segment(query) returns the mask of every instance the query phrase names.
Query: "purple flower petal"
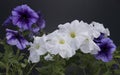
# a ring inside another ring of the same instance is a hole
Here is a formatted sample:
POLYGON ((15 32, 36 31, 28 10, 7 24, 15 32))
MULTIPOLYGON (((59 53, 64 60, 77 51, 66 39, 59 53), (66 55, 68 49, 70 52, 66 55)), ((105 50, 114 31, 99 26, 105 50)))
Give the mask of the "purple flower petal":
POLYGON ((40 16, 39 17, 36 23, 32 25, 34 26, 31 27, 30 33, 31 32, 29 36, 31 38, 33 38, 33 36, 38 35, 39 35, 39 31, 44 28, 45 28, 45 20, 43 18, 41 13, 39 12, 36 13, 40 16))
POLYGON ((33 29, 34 34, 35 33, 39 31, 41 29, 38 27, 34 28, 33 29))
POLYGON ((15 45, 21 50, 25 49, 28 44, 29 44, 27 40, 26 39, 25 40, 23 36, 18 33, 18 31, 10 30, 11 29, 6 29, 7 33, 6 34, 7 43, 11 45, 15 45))
POLYGON ((10 16, 4 21, 3 26, 6 26, 12 24, 11 16, 10 16))
POLYGON ((112 40, 109 38, 104 38, 106 37, 99 39, 100 38, 96 39, 95 38, 95 43, 99 46, 101 50, 98 52, 99 53, 95 55, 96 59, 100 59, 99 60, 101 59, 103 62, 110 62, 108 61, 112 60, 113 56, 113 53, 116 49, 116 47, 112 40), (98 41, 99 41, 99 42, 98 43, 98 41))
POLYGON ((104 62, 108 62, 112 60, 113 57, 112 54, 98 53, 100 54, 95 55, 96 59, 100 60, 100 59, 104 62))
POLYGON ((26 5, 20 5, 22 6, 18 6, 15 8, 14 9, 12 12, 12 23, 22 29, 27 30, 32 26, 32 24, 36 23, 36 21, 37 21, 39 17, 37 13, 28 6, 26 5))
POLYGON ((11 39, 7 40, 7 43, 11 45, 17 45, 18 40, 15 38, 9 38, 11 39))
POLYGON ((28 41, 24 40, 26 39, 21 38, 20 41, 19 39, 16 45, 18 48, 22 50, 26 48, 26 45, 28 45, 28 41))
POLYGON ((37 24, 41 30, 42 29, 45 28, 46 24, 45 26, 45 20, 43 18, 42 14, 39 12, 41 11, 38 12, 39 18, 37 22, 37 24))

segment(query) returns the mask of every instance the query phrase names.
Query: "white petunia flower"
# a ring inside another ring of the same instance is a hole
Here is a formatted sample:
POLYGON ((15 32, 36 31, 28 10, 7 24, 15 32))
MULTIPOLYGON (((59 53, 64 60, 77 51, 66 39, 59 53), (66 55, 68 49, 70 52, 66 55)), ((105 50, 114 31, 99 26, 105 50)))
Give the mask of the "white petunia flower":
POLYGON ((104 33, 106 36, 110 36, 110 32, 109 29, 104 27, 103 24, 98 23, 96 22, 92 22, 90 25, 94 31, 95 33, 96 31, 100 33, 104 33))
POLYGON ((82 21, 80 22, 77 20, 74 21, 70 23, 67 23, 63 25, 59 25, 58 28, 59 26, 59 31, 62 33, 66 34, 67 38, 69 39, 69 43, 72 48, 76 50, 80 49, 83 53, 88 53, 95 54, 100 50, 98 46, 94 43, 93 38, 98 37, 99 37, 100 33, 96 31, 97 32, 94 32, 90 25, 82 21))
POLYGON ((95 54, 99 53, 97 52, 101 50, 100 49, 98 45, 96 45, 96 44, 91 38, 87 37, 86 41, 85 39, 84 41, 80 47, 80 50, 84 53, 88 53, 95 54))
POLYGON ((100 36, 100 32, 99 32, 91 25, 89 25, 90 29, 90 33, 91 39, 98 38, 100 36))
POLYGON ((88 24, 83 22, 84 21, 79 22, 78 20, 74 20, 73 22, 64 24, 62 25, 57 26, 59 27, 59 31, 62 33, 67 34, 65 35, 69 37, 66 38, 70 39, 69 42, 70 46, 75 50, 79 49, 81 44, 82 44, 82 43, 86 38, 85 39, 84 35, 89 35, 89 28, 88 24))
POLYGON ((34 63, 39 62, 40 58, 40 55, 44 55, 47 51, 45 47, 46 47, 45 42, 46 44, 46 36, 44 35, 41 37, 36 37, 38 36, 34 37, 34 39, 33 43, 30 44, 30 48, 28 49, 30 52, 29 60, 33 62, 34 63))
POLYGON ((72 49, 68 43, 69 40, 68 39, 66 36, 66 35, 63 34, 58 32, 58 30, 57 30, 52 33, 48 35, 47 36, 48 39, 46 40, 48 40, 46 44, 47 49, 50 54, 54 54, 54 55, 58 54, 63 58, 67 58, 72 57, 75 53, 76 52, 72 49))

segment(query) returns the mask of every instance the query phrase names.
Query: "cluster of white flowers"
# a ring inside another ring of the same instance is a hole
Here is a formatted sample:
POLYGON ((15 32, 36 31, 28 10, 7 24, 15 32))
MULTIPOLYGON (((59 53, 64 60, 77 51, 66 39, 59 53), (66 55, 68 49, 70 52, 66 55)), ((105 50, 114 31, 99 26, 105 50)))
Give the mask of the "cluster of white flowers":
POLYGON ((97 54, 100 49, 98 45, 96 45, 96 44, 93 40, 94 38, 98 38, 100 35, 100 33, 104 33, 107 36, 111 35, 110 34, 108 29, 103 27, 103 25, 99 23, 93 22, 90 24, 88 24, 82 21, 79 22, 78 20, 74 20, 73 22, 69 23, 62 24, 58 25, 58 29, 51 33, 47 35, 44 34, 42 37, 36 36, 34 38, 33 44, 32 42, 29 49, 30 52, 29 61, 33 62, 31 63, 36 63, 40 61, 40 56, 45 54, 48 53, 48 54, 49 55, 45 56, 45 60, 52 60, 52 56, 50 55, 55 55, 59 54, 62 58, 69 58, 76 54, 76 50, 82 50, 80 51, 84 53, 97 54))

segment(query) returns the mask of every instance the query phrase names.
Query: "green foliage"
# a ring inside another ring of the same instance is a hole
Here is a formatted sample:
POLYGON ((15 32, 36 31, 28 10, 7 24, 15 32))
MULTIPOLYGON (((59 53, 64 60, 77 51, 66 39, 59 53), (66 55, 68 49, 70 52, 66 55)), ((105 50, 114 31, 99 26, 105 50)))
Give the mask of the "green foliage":
POLYGON ((53 59, 55 60, 47 61, 43 59, 41 61, 42 66, 40 67, 35 68, 40 72, 41 75, 50 75, 48 74, 53 75, 66 75, 64 74, 65 68, 65 60, 63 59, 58 55, 56 55, 56 57, 55 55, 53 59))
POLYGON ((4 42, 0 42, 0 44, 2 44, 4 48, 3 47, 4 52, 2 53, 0 53, 0 59, 1 57, 0 62, 0 75, 4 74, 5 75, 5 74, 8 75, 25 75, 23 74, 27 75, 27 73, 28 73, 30 68, 32 65, 28 63, 28 61, 29 60, 25 59, 26 54, 25 53, 21 53, 20 50, 15 50, 14 52, 14 48, 13 50, 12 46, 10 46, 3 41, 4 42))
POLYGON ((54 61, 45 61, 43 58, 41 61, 42 66, 38 67, 36 67, 36 68, 40 75, 68 75, 66 74, 73 75, 120 75, 120 69, 118 68, 119 69, 115 69, 114 64, 118 66, 119 67, 120 67, 119 63, 117 62, 118 61, 113 59, 112 61, 106 63, 99 60, 96 60, 93 55, 87 54, 87 55, 82 53, 78 50, 76 53, 76 55, 75 55, 71 58, 67 60, 63 59, 60 56, 56 55, 58 56, 54 56, 54 61))
POLYGON ((33 70, 37 72, 37 75, 120 75, 120 47, 118 47, 113 56, 113 60, 109 62, 106 63, 101 61, 102 60, 96 60, 93 55, 89 54, 85 54, 80 52, 80 50, 78 50, 74 56, 69 59, 64 59, 62 58, 58 55, 53 55, 53 60, 46 61, 44 58, 44 56, 41 56, 39 64, 36 64, 28 63, 28 53, 24 53, 19 50, 13 49, 12 46, 10 46, 4 42, 4 40, 0 42, 0 43, 3 47, 3 51, 5 52, 0 52, 0 75, 31 75, 31 74, 33 70))

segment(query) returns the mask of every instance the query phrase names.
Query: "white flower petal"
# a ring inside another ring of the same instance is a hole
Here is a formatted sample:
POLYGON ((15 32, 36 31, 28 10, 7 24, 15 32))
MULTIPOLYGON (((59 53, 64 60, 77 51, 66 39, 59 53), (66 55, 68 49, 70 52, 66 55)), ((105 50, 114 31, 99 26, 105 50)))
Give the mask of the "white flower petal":
POLYGON ((100 51, 100 48, 96 45, 92 39, 86 39, 80 47, 80 50, 84 53, 88 53, 95 54, 99 53, 97 52, 100 51))
POLYGON ((34 35, 34 39, 33 43, 30 43, 30 48, 28 49, 30 52, 29 60, 31 60, 34 64, 34 62, 38 62, 40 60, 40 56, 45 54, 47 52, 46 47, 46 36, 44 35, 41 37, 36 36, 36 38, 34 35))
POLYGON ((30 55, 28 59, 28 61, 31 61, 32 63, 36 63, 40 61, 40 56, 36 53, 38 52, 32 51, 30 51, 30 55))
POLYGON ((43 58, 48 61, 50 60, 53 60, 53 57, 49 54, 48 54, 43 58))
POLYGON ((70 46, 68 42, 69 40, 66 35, 63 35, 65 34, 58 31, 57 32, 55 31, 52 33, 47 36, 48 40, 46 45, 47 47, 47 49, 50 54, 54 54, 54 55, 58 54, 63 58, 68 58, 72 56, 73 55, 75 55, 72 53, 76 53, 71 50, 73 50, 70 46), (52 36, 51 37, 51 35, 52 35, 52 36))
POLYGON ((90 25, 94 31, 95 32, 103 33, 107 36, 111 35, 110 34, 109 29, 104 27, 103 24, 101 24, 97 22, 92 22, 90 25))

